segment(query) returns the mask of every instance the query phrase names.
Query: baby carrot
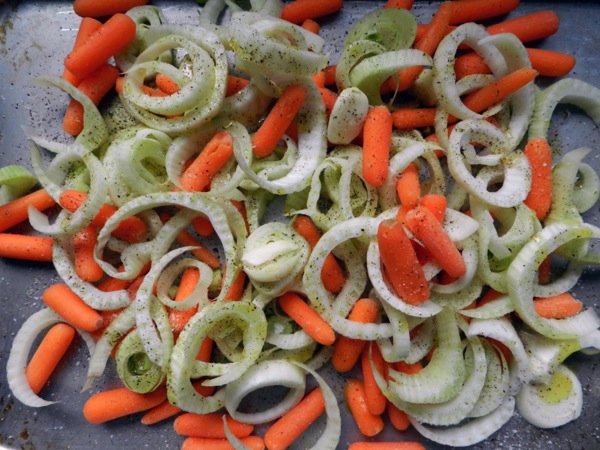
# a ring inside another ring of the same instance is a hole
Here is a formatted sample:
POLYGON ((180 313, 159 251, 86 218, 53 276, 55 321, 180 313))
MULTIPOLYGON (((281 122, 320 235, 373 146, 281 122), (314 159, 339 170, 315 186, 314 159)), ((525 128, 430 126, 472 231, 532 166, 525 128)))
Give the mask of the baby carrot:
MULTIPOLYGON (((113 232, 113 235, 130 243, 140 242, 144 237, 146 233, 146 226, 142 220, 137 217, 133 216, 122 221, 113 232)), ((66 190, 60 195, 59 202, 61 206, 71 212, 75 212, 85 200, 88 194, 73 190, 66 190)), ((103 227, 108 219, 118 210, 114 207, 104 203, 92 221, 93 225, 99 228, 103 227)))
POLYGON ((425 208, 429 209, 433 213, 440 223, 443 223, 446 211, 447 205, 447 200, 445 196, 440 194, 428 194, 422 197, 419 204, 425 208))
POLYGON ((368 409, 372 414, 379 415, 383 413, 386 409, 387 399, 377 384, 373 372, 371 365, 371 359, 379 374, 385 379, 385 372, 386 364, 380 351, 378 345, 374 342, 369 342, 363 349, 361 356, 361 366, 366 397, 366 404, 368 409))
POLYGON ((163 402, 166 398, 166 388, 162 386, 147 394, 141 394, 133 392, 126 388, 118 388, 97 393, 91 396, 86 402, 83 409, 84 417, 92 424, 97 424, 112 420, 132 414, 144 411, 154 407, 163 402))
POLYGON ((181 175, 180 180, 183 189, 187 191, 202 191, 209 185, 212 179, 230 159, 233 154, 233 138, 229 133, 222 131, 214 135, 190 165, 181 175))
MULTIPOLYGON (((226 438, 222 415, 224 414, 218 413, 196 414, 192 413, 185 413, 175 419, 174 426, 175 433, 185 436, 189 436, 209 438, 226 438)), ((232 434, 239 438, 245 437, 250 435, 254 429, 254 426, 237 421, 228 415, 226 415, 227 424, 232 434)))
POLYGON ((466 1, 453 2, 452 13, 450 20, 450 24, 457 25, 469 22, 475 22, 503 15, 508 13, 515 9, 519 4, 520 0, 468 0, 466 1))
MULTIPOLYGON (((337 371, 342 372, 347 372, 352 369, 358 360, 363 349, 367 341, 357 339, 353 339, 342 335, 337 338, 331 360, 332 364, 337 371)), ((348 317, 349 320, 361 323, 372 323, 376 320, 379 309, 378 304, 373 300, 369 298, 361 298, 355 304, 348 317)))
POLYGON ((405 223, 408 229, 412 232, 416 239, 423 243, 424 247, 431 253, 434 258, 440 265, 451 277, 458 278, 462 276, 466 273, 466 266, 462 256, 434 214, 426 208, 419 206, 406 213, 405 223))
MULTIPOLYGON (((110 64, 104 63, 90 75, 80 81, 77 88, 89 98, 97 106, 107 93, 113 88, 120 73, 118 69, 110 64)), ((84 124, 84 110, 82 105, 77 100, 72 99, 65 113, 63 120, 63 129, 72 136, 76 136, 83 130, 84 124)))
POLYGON ((315 21, 311 19, 307 19, 302 22, 301 27, 315 34, 318 34, 320 30, 320 25, 315 21))
MULTIPOLYGON (((246 276, 245 272, 241 271, 240 272, 231 285, 225 296, 223 298, 224 301, 236 301, 241 299, 243 295, 247 276, 246 276)), ((226 267, 223 275, 225 276, 226 267)))
POLYGON ((240 91, 249 84, 250 80, 231 75, 228 75, 227 82, 226 91, 225 95, 230 96, 240 91))
POLYGON ((377 106, 370 109, 366 117, 363 128, 363 152, 362 171, 363 177, 368 184, 373 187, 380 187, 385 183, 388 173, 390 147, 392 128, 392 119, 391 114, 386 106, 377 106))
POLYGON ((311 76, 312 80, 314 81, 316 86, 320 88, 324 88, 325 86, 326 79, 326 75, 324 71, 322 70, 315 74, 316 75, 311 76))
POLYGON ((350 444, 347 450, 426 450, 422 444, 415 442, 357 442, 350 444))
MULTIPOLYGON (((326 289, 332 293, 336 293, 340 292, 344 285, 346 280, 344 273, 337 260, 332 253, 325 258, 321 271, 321 278, 326 289)), ((311 248, 314 248, 320 238, 320 234, 317 228, 311 219, 307 216, 300 215, 293 221, 293 226, 296 231, 307 240, 311 248)))
MULTIPOLYGON (((405 231, 401 222, 394 220, 386 220, 379 225, 377 239, 381 257, 381 261, 391 285, 398 296, 408 304, 417 305, 423 303, 429 298, 430 292, 429 286, 412 244, 405 231)), ((405 216, 406 217, 411 210, 408 210, 405 216)))
POLYGON ((295 24, 300 24, 309 19, 313 19, 337 12, 343 7, 343 0, 296 0, 284 5, 281 15, 281 18, 295 24))
POLYGON ((132 41, 135 37, 136 33, 136 25, 135 21, 125 14, 119 13, 114 15, 95 32, 89 36, 87 40, 79 47, 73 50, 65 59, 65 67, 77 77, 83 79, 91 74, 109 59, 113 55, 132 41))
MULTIPOLYGON (((180 301, 192 294, 200 278, 200 273, 198 269, 194 267, 189 267, 183 274, 175 297, 175 301, 180 301)), ((169 311, 169 322, 174 333, 181 332, 189 320, 197 311, 197 307, 193 307, 185 310, 177 310, 173 309, 169 311)))
POLYGON ((411 209, 417 206, 419 203, 421 192, 418 169, 414 163, 410 163, 398 178, 396 185, 397 194, 400 202, 403 206, 411 209))
POLYGON ((368 409, 366 403, 366 395, 364 385, 361 380, 354 378, 350 378, 345 385, 344 391, 346 402, 360 432, 365 436, 370 437, 375 435, 382 431, 384 424, 380 415, 372 414, 368 409))
POLYGON ((487 30, 489 34, 511 33, 515 35, 520 41, 524 43, 541 39, 551 36, 558 31, 560 19, 558 15, 553 11, 547 10, 543 10, 512 19, 489 26, 487 30))
POLYGON ((81 17, 99 17, 110 16, 117 13, 124 13, 133 7, 140 6, 147 4, 149 0, 75 0, 73 3, 74 12, 81 17))
POLYGON ((410 129, 428 127, 434 126, 435 120, 436 108, 403 108, 395 110, 391 113, 394 127, 398 129, 410 129))
POLYGON ((388 401, 386 409, 389 421, 396 430, 402 431, 406 430, 410 426, 410 422, 406 413, 397 407, 390 401, 388 401))
POLYGON ((563 293, 552 297, 544 298, 535 298, 533 302, 536 313, 540 316, 547 319, 562 319, 573 316, 579 313, 583 307, 583 303, 575 298, 569 293, 563 293))
MULTIPOLYGON (((420 50, 432 56, 446 33, 452 14, 454 2, 443 2, 435 13, 429 26, 424 34, 413 46, 415 49, 420 50)), ((422 70, 422 66, 415 66, 400 71, 396 87, 398 91, 404 91, 410 88, 418 77, 422 70)))
MULTIPOLYGON (((73 47, 74 49, 82 45, 88 37, 102 26, 101 22, 91 17, 83 17, 80 23, 73 47)), ((63 72, 62 78, 69 82, 75 86, 79 85, 80 79, 72 74, 69 70, 65 68, 63 72)))
POLYGON ((325 75, 325 85, 328 86, 335 85, 336 72, 337 66, 335 65, 331 65, 322 70, 325 75))
POLYGON ((194 229, 199 235, 207 237, 214 233, 214 228, 210 220, 206 217, 202 215, 199 215, 192 220, 191 224, 194 229))
MULTIPOLYGON (((182 412, 180 408, 171 404, 167 399, 165 401, 149 410, 141 417, 141 423, 145 425, 151 425, 169 418, 182 412)), ((213 394, 215 390, 215 388, 211 386, 204 386, 201 384, 205 381, 202 379, 193 383, 194 388, 201 396, 207 397, 213 394)))
POLYGON ((338 97, 338 94, 324 87, 319 87, 320 94, 324 104, 327 116, 329 117, 338 97))
POLYGON ((295 406, 269 427, 265 433, 264 440, 266 445, 269 450, 286 450, 325 410, 325 402, 322 393, 321 388, 317 387, 308 394, 295 406))
POLYGON ((52 197, 43 189, 38 190, 11 201, 3 205, 0 205, 0 233, 28 219, 28 208, 31 206, 38 210, 43 211, 55 205, 56 203, 52 197))
POLYGON ((105 272, 103 270, 94 258, 94 248, 97 242, 97 229, 94 225, 89 225, 77 233, 72 238, 74 254, 75 271, 79 277, 85 281, 94 282, 99 281, 105 272))
POLYGON ((466 96, 463 103, 474 112, 482 112, 506 99, 508 96, 534 80, 538 73, 536 70, 529 68, 521 68, 498 79, 486 86, 466 96))
POLYGON ((46 383, 56 368, 61 359, 70 346, 75 334, 74 328, 66 324, 60 323, 52 327, 43 338, 34 354, 28 364, 26 370, 26 377, 29 384, 34 393, 39 393, 46 383))
POLYGON ((299 325, 317 342, 323 345, 332 345, 335 340, 335 333, 331 326, 319 316, 317 312, 312 309, 300 296, 292 292, 287 292, 279 298, 278 303, 282 310, 299 325))
POLYGON ((44 262, 52 262, 52 253, 53 239, 48 237, 36 236, 32 236, 16 234, 0 233, 0 257, 24 260, 44 262))
MULTIPOLYGON (((203 438, 199 437, 188 437, 182 442, 181 450, 234 450, 233 445, 226 439, 203 438)), ((248 436, 240 439, 241 443, 249 450, 264 450, 265 446, 263 439, 258 436, 248 436)))
POLYGON ((169 95, 179 92, 179 87, 176 82, 169 77, 161 73, 158 73, 155 78, 155 82, 159 90, 169 95))
POLYGON ((532 175, 531 188, 524 202, 527 206, 535 212, 538 219, 543 220, 547 215, 551 205, 552 199, 552 151, 547 141, 541 138, 538 138, 528 141, 523 152, 530 164, 532 175))
POLYGON ((387 0, 386 5, 385 3, 384 8, 398 8, 410 10, 414 4, 414 0, 387 0))
POLYGON ((572 56, 561 52, 543 49, 531 48, 526 48, 533 69, 537 70, 541 76, 556 77, 560 77, 566 75, 572 70, 576 63, 576 59, 572 56))
POLYGON ((252 138, 252 143, 254 155, 258 157, 264 157, 270 155, 285 132, 294 119, 305 100, 306 96, 306 91, 302 86, 296 85, 292 85, 285 89, 283 93, 277 100, 273 107, 266 117, 264 121, 252 138))
POLYGON ((86 331, 91 332, 96 330, 103 324, 103 319, 98 312, 89 306, 68 287, 64 284, 56 284, 47 288, 42 295, 42 301, 49 307, 71 324, 86 331))
POLYGON ((469 75, 480 74, 492 74, 491 70, 480 55, 474 52, 469 52, 460 56, 455 59, 454 67, 456 79, 459 80, 469 75))
POLYGON ((420 362, 412 363, 407 363, 404 361, 396 361, 393 365, 394 370, 407 374, 413 375, 419 372, 424 368, 420 362))

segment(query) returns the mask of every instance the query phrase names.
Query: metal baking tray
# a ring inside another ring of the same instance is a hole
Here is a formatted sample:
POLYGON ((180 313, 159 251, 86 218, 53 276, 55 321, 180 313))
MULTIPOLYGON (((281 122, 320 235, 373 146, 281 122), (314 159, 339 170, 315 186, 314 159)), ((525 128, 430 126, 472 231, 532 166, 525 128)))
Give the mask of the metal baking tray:
MULTIPOLYGON (((81 413, 85 401, 91 393, 118 385, 113 368, 95 384, 90 392, 80 392, 86 378, 87 352, 80 340, 78 348, 69 352, 59 368, 60 373, 42 393, 42 397, 59 402, 46 408, 36 409, 25 407, 13 398, 7 386, 5 368, 13 337, 25 319, 41 307, 41 292, 58 279, 51 265, 0 259, 0 448, 43 449, 106 449, 179 448, 183 439, 172 430, 172 419, 153 426, 142 426, 137 415, 100 425, 89 425, 81 413)), ((62 61, 74 39, 80 19, 72 12, 72 1, 7 1, 0 4, 0 165, 15 164, 29 165, 30 147, 24 136, 22 126, 29 126, 52 139, 66 140, 61 129, 62 115, 69 100, 65 93, 36 86, 32 79, 41 74, 61 75, 62 61)), ((600 449, 600 358, 578 354, 567 359, 567 365, 576 371, 581 381, 585 397, 582 415, 578 420, 557 429, 543 430, 531 426, 516 414, 501 430, 472 449, 600 449)), ((514 16, 545 9, 553 9, 561 17, 561 27, 557 34, 534 45, 539 47, 569 52, 579 61, 570 75, 600 86, 600 1, 564 1, 523 1, 514 16)), ((551 132, 556 134, 553 143, 563 152, 585 145, 598 149, 600 140, 600 132, 590 120, 575 109, 561 107, 554 117, 551 132)), ((348 1, 341 13, 323 20, 322 35, 327 39, 331 60, 335 62, 346 31, 355 20, 384 3, 373 1, 348 1)), ((322 373, 329 381, 340 401, 343 414, 343 431, 338 449, 345 449, 351 441, 362 440, 343 403, 343 378, 326 368, 322 373)), ((196 23, 198 8, 194 1, 152 1, 162 8, 169 21, 196 23)), ((575 289, 576 296, 600 312, 597 294, 600 290, 600 275, 597 269, 589 268, 575 289)), ((373 441, 419 441, 431 450, 447 448, 426 440, 413 430, 398 432, 388 425, 373 441)), ((420 22, 428 22, 439 1, 417 1, 413 10, 420 22)), ((600 215, 597 205, 585 218, 596 225, 600 215)), ((586 160, 600 170, 598 153, 592 153, 586 160)), ((298 449, 311 447, 310 436, 294 447, 298 449)), ((323 423, 321 419, 307 434, 316 434, 323 423)), ((25 224, 11 231, 29 231, 25 224)))

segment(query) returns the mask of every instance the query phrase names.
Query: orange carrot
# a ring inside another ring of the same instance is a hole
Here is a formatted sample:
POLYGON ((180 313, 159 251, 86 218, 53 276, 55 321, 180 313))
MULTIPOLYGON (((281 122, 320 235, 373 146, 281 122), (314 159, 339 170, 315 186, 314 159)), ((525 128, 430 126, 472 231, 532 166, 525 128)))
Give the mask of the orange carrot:
MULTIPOLYGON (((194 237, 191 233, 186 230, 182 230, 176 237, 177 242, 182 246, 188 246, 199 247, 190 251, 192 254, 201 261, 208 265, 213 269, 221 267, 221 263, 218 257, 213 254, 212 251, 205 246, 194 237)), ((161 213, 160 218, 163 223, 167 222, 172 217, 166 213, 161 213)))
POLYGON ((384 6, 384 8, 398 8, 410 10, 414 4, 414 0, 388 0, 384 6))
MULTIPOLYGON (((325 259, 321 271, 321 278, 326 289, 333 293, 339 293, 346 281, 344 273, 337 260, 331 253, 325 259)), ((311 249, 314 248, 320 238, 320 234, 317 228, 311 219, 307 216, 300 215, 293 221, 293 226, 296 231, 307 240, 311 249)))
POLYGON ((16 234, 0 233, 0 257, 15 259, 44 262, 52 262, 52 253, 53 239, 48 237, 20 235, 16 234))
POLYGON ((233 154, 233 137, 228 133, 224 131, 216 133, 205 146, 188 168, 181 174, 180 181, 183 189, 187 191, 202 191, 209 185, 212 179, 230 159, 233 154))
POLYGON ((493 34, 508 33, 512 33, 523 43, 542 39, 550 36, 558 31, 560 21, 559 17, 554 11, 546 10, 542 10, 492 25, 487 28, 488 33, 493 34))
MULTIPOLYGON (((79 29, 76 36, 73 48, 74 49, 82 45, 88 37, 102 26, 102 23, 95 19, 90 17, 83 17, 80 23, 79 29)), ((79 85, 80 79, 72 74, 69 70, 65 68, 63 72, 62 78, 70 83, 75 86, 79 85)))
POLYGON ((455 60, 454 67, 456 78, 458 81, 468 75, 481 74, 492 74, 491 70, 480 55, 474 52, 469 52, 456 58, 455 60))
POLYGON ((447 201, 445 196, 440 194, 427 194, 420 199, 420 205, 428 209, 433 213, 440 223, 443 223, 446 211, 447 205, 447 201))
POLYGON ((68 322, 78 328, 91 332, 96 330, 103 324, 103 319, 98 312, 89 306, 79 297, 65 284, 56 284, 47 288, 42 295, 42 301, 68 322))
POLYGON ((214 345, 214 340, 208 337, 205 337, 202 342, 200 348, 196 357, 196 360, 205 362, 209 362, 211 359, 212 352, 214 345))
POLYGON ((426 450, 424 446, 417 442, 399 442, 356 442, 349 445, 348 450, 426 450))
MULTIPOLYGON (((198 438, 200 437, 188 437, 182 442, 181 450, 234 450, 234 448, 230 442, 226 439, 198 438)), ((262 438, 258 436, 249 436, 240 439, 243 445, 250 450, 264 450, 265 446, 262 438)))
POLYGON ((435 120, 436 108, 403 108, 395 110, 391 113, 394 127, 401 129, 410 129, 428 127, 434 126, 435 120))
MULTIPOLYGON (((189 436, 209 438, 226 438, 223 420, 223 414, 219 413, 210 413, 204 414, 186 413, 176 418, 174 425, 174 429, 176 433, 185 436, 189 436)), ((254 426, 237 421, 228 415, 226 415, 227 424, 232 434, 239 438, 245 437, 250 435, 254 429, 254 426)))
POLYGON ((295 406, 269 427, 265 433, 264 440, 266 445, 269 450, 286 450, 325 410, 325 402, 322 393, 321 388, 317 387, 308 394, 295 406))
POLYGON ((126 388, 118 388, 97 393, 91 396, 86 402, 83 409, 83 413, 88 422, 93 424, 97 424, 140 412, 153 408, 163 402, 166 398, 166 388, 162 386, 150 393, 146 394, 141 394, 133 392, 126 388))
POLYGON ((56 203, 52 197, 43 189, 38 190, 11 201, 3 205, 0 205, 0 233, 28 219, 28 208, 31 206, 38 210, 43 211, 55 205, 56 203))
POLYGON ((70 346, 75 334, 74 328, 66 324, 59 323, 55 325, 49 330, 40 343, 38 347, 28 364, 26 370, 26 377, 29 385, 35 394, 39 393, 46 383, 56 368, 58 364, 70 346))
POLYGON ((360 432, 364 435, 370 437, 375 435, 382 431, 384 424, 380 415, 372 414, 368 409, 366 403, 366 395, 364 385, 361 380, 354 378, 350 378, 345 385, 344 391, 346 402, 360 432))
POLYGON ((281 18, 295 24, 300 24, 309 19, 313 19, 334 13, 340 10, 343 5, 343 0, 296 0, 289 3, 285 4, 282 11, 281 18))
POLYGON ((414 163, 410 163, 397 180, 396 188, 398 197, 401 204, 409 208, 415 208, 419 203, 421 192, 418 168, 414 163))
POLYGON ((502 293, 490 288, 477 302, 477 306, 479 307, 491 302, 499 298, 503 295, 502 293))
POLYGON ((536 138, 531 140, 527 143, 523 152, 530 164, 532 173, 531 188, 524 202, 527 206, 535 212, 538 219, 543 220, 547 215, 551 205, 552 199, 552 151, 547 141, 542 138, 536 138))
POLYGON ((225 96, 230 96, 240 91, 249 84, 250 80, 230 75, 228 75, 227 81, 226 92, 225 96))
MULTIPOLYGON (((296 85, 292 85, 285 89, 283 93, 277 100, 273 107, 266 117, 264 121, 252 138, 252 143, 254 155, 258 157, 264 157, 270 155, 285 132, 294 119, 305 100, 306 96, 306 91, 302 86, 296 85)), ((320 4, 324 2, 320 0, 320 4)))
POLYGON ((389 420, 393 427, 397 430, 402 431, 406 430, 410 426, 410 422, 406 413, 397 407, 390 401, 388 401, 386 410, 389 420))
POLYGON ((192 220, 191 224, 195 231, 200 235, 205 237, 210 236, 214 233, 214 228, 210 220, 206 217, 202 215, 199 215, 192 220))
MULTIPOLYGON (((430 294, 429 286, 410 240, 404 230, 401 222, 394 220, 386 220, 379 225, 377 238, 381 256, 381 261, 390 282, 398 296, 408 304, 417 305, 426 301, 430 294)), ((412 210, 410 210, 406 213, 407 217, 412 210)))
POLYGON ((527 51, 533 69, 537 70, 541 76, 556 77, 560 77, 568 74, 572 70, 576 63, 576 59, 571 55, 560 52, 542 49, 532 48, 528 48, 527 51))
POLYGON ((535 298, 533 302, 536 313, 540 316, 547 319, 562 319, 573 316, 579 313, 583 307, 583 303, 575 298, 569 293, 563 293, 552 297, 544 298, 535 298))
POLYGON ((136 30, 136 25, 135 21, 125 14, 118 13, 114 15, 95 32, 89 36, 87 40, 79 47, 73 50, 65 59, 65 67, 77 77, 81 79, 85 78, 90 75, 118 51, 127 45, 135 38, 136 30))
MULTIPOLYGON (((501 102, 510 95, 529 83, 533 81, 538 74, 536 70, 529 68, 521 68, 503 77, 498 79, 486 86, 466 96, 463 103, 473 111, 479 113, 501 102)), ((469 0, 474 2, 477 0, 469 0)))
MULTIPOLYGON (((97 106, 104 97, 113 87, 120 73, 118 69, 110 64, 104 63, 90 75, 80 81, 77 88, 89 98, 97 106)), ((65 113, 63 120, 63 129, 72 136, 77 136, 84 129, 84 110, 82 105, 77 100, 72 99, 65 113)))
POLYGON ((423 368, 421 362, 411 363, 407 363, 404 361, 398 361, 393 363, 393 367, 396 371, 411 375, 413 375, 420 372, 423 368))
POLYGON ((321 70, 316 74, 312 76, 311 77, 315 83, 316 86, 320 88, 325 88, 326 76, 325 72, 321 70))
POLYGON ((72 237, 74 254, 75 271, 79 277, 85 281, 94 282, 99 281, 105 272, 103 270, 94 258, 94 248, 97 242, 97 228, 90 224, 77 233, 72 237))
MULTIPOLYGON (((200 278, 200 273, 198 269, 194 267, 189 267, 183 274, 174 301, 180 301, 192 294, 200 278)), ((184 310, 179 310, 171 309, 169 312, 169 320, 172 330, 176 333, 181 332, 189 320, 197 311, 197 306, 184 310)))
POLYGON ((468 22, 474 22, 491 18, 506 14, 515 9, 519 4, 520 0, 464 0, 466 1, 453 2, 452 13, 450 20, 450 24, 457 25, 468 22))
MULTIPOLYGON (((338 337, 336 342, 331 360, 332 364, 337 371, 342 372, 346 372, 352 369, 358 360, 363 349, 367 342, 363 340, 349 338, 343 335, 338 337)), ((349 320, 361 323, 372 323, 376 320, 379 309, 378 304, 373 300, 369 298, 361 298, 355 304, 348 317, 349 320)))
POLYGON ((299 325, 317 342, 323 345, 332 345, 335 340, 335 333, 331 326, 319 316, 317 312, 312 309, 300 296, 292 292, 287 292, 279 298, 278 303, 282 310, 299 325))
POLYGON ((159 90, 169 95, 179 92, 179 87, 176 82, 166 75, 160 73, 155 76, 155 82, 159 90))
POLYGON ((361 354, 361 366, 366 396, 366 402, 368 410, 373 414, 378 415, 382 414, 386 410, 387 399, 377 384, 373 372, 371 365, 371 359, 379 374, 385 378, 385 372, 386 364, 377 344, 373 342, 365 345, 361 354))
POLYGON ((339 95, 329 89, 323 87, 319 87, 320 94, 322 99, 325 106, 327 116, 329 117, 339 95))
MULTIPOLYGON (((445 35, 452 15, 454 2, 444 2, 436 11, 429 26, 423 36, 415 43, 413 47, 426 53, 432 57, 439 44, 445 35)), ((422 66, 416 66, 402 70, 398 75, 397 86, 397 91, 405 91, 411 87, 422 71, 422 66)))
POLYGON ((133 7, 140 6, 147 4, 149 0, 75 0, 73 4, 74 13, 82 17, 99 17, 110 16, 117 13, 124 13, 133 7))
POLYGON ((440 265, 451 277, 458 278, 466 273, 466 267, 462 256, 434 214, 426 208, 418 206, 406 214, 405 223, 408 229, 412 232, 416 239, 422 242, 424 246, 432 255, 440 265))
POLYGON ((325 75, 325 84, 326 86, 335 85, 336 71, 337 66, 335 65, 331 65, 322 70, 325 75))
POLYGON ((307 19, 302 22, 302 23, 301 27, 315 34, 319 34, 320 29, 320 25, 315 21, 311 19, 307 19))
POLYGON ((99 340, 103 333, 113 320, 122 312, 124 308, 118 308, 120 309, 104 311, 98 311, 102 319, 102 325, 96 330, 89 333, 95 341, 99 340))
MULTIPOLYGON (((131 243, 140 242, 144 237, 146 233, 146 226, 142 220, 135 216, 132 216, 122 221, 112 234, 117 237, 131 243)), ((85 200, 88 194, 73 190, 66 190, 61 195, 59 199, 60 205, 71 212, 75 212, 85 200)), ((110 217, 116 213, 117 209, 111 205, 104 204, 92 221, 92 225, 102 228, 110 217)))
MULTIPOLYGON (((162 421, 182 412, 180 408, 171 404, 167 399, 164 402, 146 412, 141 419, 141 423, 145 425, 151 425, 162 421)), ((211 386, 202 386, 203 379, 193 383, 194 388, 201 396, 207 397, 213 394, 215 390, 215 388, 211 386)))
MULTIPOLYGON (((247 277, 244 271, 240 271, 240 272, 231 285, 229 289, 223 298, 224 301, 237 301, 241 299, 243 295, 245 289, 245 285, 247 277)), ((226 269, 225 267, 224 276, 226 269)))
POLYGON ((385 183, 388 173, 390 147, 392 128, 392 119, 390 111, 386 106, 377 106, 370 109, 365 120, 363 130, 363 152, 362 171, 363 177, 368 184, 374 187, 380 187, 385 183))

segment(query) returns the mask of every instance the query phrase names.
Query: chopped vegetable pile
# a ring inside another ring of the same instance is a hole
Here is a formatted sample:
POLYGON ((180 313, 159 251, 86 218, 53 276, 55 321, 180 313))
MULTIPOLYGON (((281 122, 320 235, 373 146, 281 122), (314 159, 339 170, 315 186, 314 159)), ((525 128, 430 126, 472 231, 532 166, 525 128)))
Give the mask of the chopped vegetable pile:
POLYGON ((35 78, 39 89, 61 90, 72 98, 63 105, 65 141, 25 127, 32 149, 30 169, 16 165, 0 168, 0 253, 1 257, 51 263, 61 281, 44 288, 41 308, 25 320, 13 340, 6 371, 13 397, 30 408, 58 406, 42 397, 49 378, 80 335, 89 351, 85 392, 114 367, 119 385, 90 395, 82 411, 89 424, 99 424, 144 411, 141 428, 170 420, 185 449, 274 449, 296 448, 369 450, 420 449, 429 442, 461 448, 487 441, 517 413, 540 429, 559 427, 580 417, 584 401, 581 381, 564 360, 579 351, 591 360, 600 349, 600 319, 593 306, 583 304, 574 289, 586 267, 600 264, 592 242, 600 236, 600 229, 584 219, 600 197, 600 177, 585 160, 591 149, 582 147, 558 154, 549 133, 553 113, 560 103, 574 104, 600 124, 600 89, 568 75, 577 61, 568 54, 525 47, 558 31, 559 15, 547 9, 520 16, 517 1, 460 0, 440 3, 429 24, 418 23, 410 1, 373 2, 372 11, 348 26, 336 57, 327 54, 320 28, 344 7, 342 0, 203 1, 196 23, 168 23, 162 10, 143 1, 75 0, 73 8, 81 20, 75 42, 64 54, 64 72, 35 78), (324 372, 332 370, 344 375, 343 399, 337 397, 324 372), (342 421, 350 420, 362 438, 350 444, 342 434, 342 421), (394 442, 381 442, 383 428, 396 428, 394 442), (28 220, 32 232, 18 235, 12 228, 28 220), (419 442, 406 442, 409 426, 422 436, 419 442), (277 392, 269 402, 254 402, 264 392, 277 392))

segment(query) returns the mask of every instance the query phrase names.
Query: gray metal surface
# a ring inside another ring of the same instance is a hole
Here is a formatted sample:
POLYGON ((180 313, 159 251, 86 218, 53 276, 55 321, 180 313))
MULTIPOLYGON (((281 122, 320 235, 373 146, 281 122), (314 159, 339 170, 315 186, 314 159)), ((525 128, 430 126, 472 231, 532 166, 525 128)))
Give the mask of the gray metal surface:
MULTIPOLYGON (((139 415, 101 425, 90 426, 81 415, 82 407, 90 392, 80 393, 87 368, 87 357, 85 348, 70 352, 60 368, 60 374, 42 394, 45 398, 60 402, 42 409, 27 408, 15 401, 7 387, 5 367, 13 336, 27 316, 41 307, 40 295, 46 287, 58 280, 51 265, 5 260, 0 261, 0 448, 47 449, 104 449, 179 448, 183 439, 174 433, 171 421, 149 427, 139 424, 139 415)), ((0 165, 19 163, 28 166, 29 150, 22 128, 28 126, 53 139, 65 139, 61 131, 62 114, 68 100, 66 94, 33 85, 33 79, 40 74, 61 75, 62 61, 73 41, 80 19, 72 13, 71 2, 6 1, 0 8, 0 165)), ((516 414, 500 432, 472 449, 600 449, 600 357, 575 355, 566 362, 580 376, 585 396, 582 416, 575 422, 554 430, 540 430, 528 424, 516 414)), ((516 15, 551 8, 560 15, 562 23, 559 33, 536 46, 569 52, 579 59, 572 76, 588 81, 600 87, 600 3, 572 1, 552 2, 523 1, 516 15)), ((565 151, 589 144, 595 151, 587 160, 600 170, 599 153, 600 131, 587 119, 572 109, 562 109, 555 117, 553 128, 557 133, 559 146, 565 151)), ((335 48, 339 48, 349 25, 366 12, 378 6, 382 2, 348 1, 343 13, 325 21, 322 33, 328 40, 333 62, 337 59, 335 48)), ((576 288, 576 294, 590 306, 600 310, 597 294, 600 289, 600 273, 590 268, 576 288)), ((194 23, 197 15, 195 2, 152 2, 164 7, 167 18, 173 21, 194 23)), ((412 431, 397 433, 389 427, 375 440, 418 440, 429 449, 446 448, 427 441, 412 431)), ((344 449, 360 436, 346 412, 343 421, 343 434, 339 449, 344 449)), ((428 22, 437 2, 417 2, 414 10, 421 22, 428 22)), ((342 379, 326 370, 323 374, 328 378, 342 403, 342 379)), ((96 382, 91 392, 118 385, 110 371, 105 378, 96 382)), ((587 217, 593 224, 598 222, 598 206, 587 217)), ((295 448, 308 448, 307 441, 295 448)), ((25 226, 12 231, 28 231, 25 226)))

